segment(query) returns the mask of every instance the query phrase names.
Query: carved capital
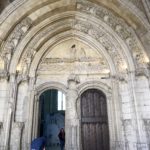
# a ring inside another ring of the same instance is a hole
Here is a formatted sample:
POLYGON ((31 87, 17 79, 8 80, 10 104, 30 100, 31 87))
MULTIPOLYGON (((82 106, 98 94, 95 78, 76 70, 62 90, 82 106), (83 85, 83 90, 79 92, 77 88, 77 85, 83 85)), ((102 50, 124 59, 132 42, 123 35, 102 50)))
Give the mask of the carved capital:
POLYGON ((147 77, 148 78, 150 74, 149 70, 146 68, 138 68, 140 69, 136 69, 135 74, 136 77, 143 76, 147 77))
POLYGON ((17 77, 17 84, 20 84, 22 82, 29 82, 29 77, 30 76, 26 75, 19 74, 17 77))
POLYGON ((10 73, 9 77, 10 81, 11 82, 15 82, 17 75, 17 73, 10 73))
POLYGON ((74 74, 70 74, 70 76, 68 78, 68 83, 69 85, 72 81, 73 82, 77 84, 80 83, 80 80, 78 75, 74 74))
POLYGON ((117 75, 111 76, 110 78, 117 81, 122 82, 127 82, 127 74, 119 74, 117 75))
POLYGON ((9 79, 9 75, 8 72, 4 71, 1 71, 0 74, 0 80, 8 80, 9 79))

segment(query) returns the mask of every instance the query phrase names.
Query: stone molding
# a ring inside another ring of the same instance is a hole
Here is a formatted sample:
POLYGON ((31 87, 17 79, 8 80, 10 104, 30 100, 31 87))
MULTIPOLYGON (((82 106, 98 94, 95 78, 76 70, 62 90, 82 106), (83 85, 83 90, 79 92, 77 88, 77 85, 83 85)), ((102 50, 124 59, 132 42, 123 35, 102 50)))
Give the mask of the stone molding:
POLYGON ((112 88, 108 85, 104 83, 97 80, 93 80, 95 81, 88 81, 79 85, 77 88, 79 93, 79 97, 84 91, 86 91, 87 89, 94 88, 98 89, 104 92, 106 96, 110 98, 112 95, 112 88))
POLYGON ((27 82, 28 84, 29 80, 29 76, 28 75, 24 75, 20 74, 17 76, 17 84, 20 84, 22 82, 27 82))
POLYGON ((26 33, 30 28, 32 24, 32 22, 30 18, 25 18, 22 22, 17 25, 13 31, 9 36, 6 41, 5 43, 4 41, 2 48, 4 49, 1 52, 1 57, 2 57, 4 61, 5 69, 8 71, 10 64, 10 62, 15 51, 17 47, 20 42, 24 37, 26 34, 26 33))
POLYGON ((89 13, 87 14, 91 14, 97 17, 102 20, 102 18, 107 25, 108 25, 124 40, 131 50, 133 54, 135 61, 137 56, 141 58, 137 60, 138 62, 136 63, 142 63, 144 55, 144 50, 140 48, 142 47, 138 45, 140 44, 139 40, 136 36, 135 32, 129 27, 128 26, 121 18, 118 18, 113 14, 104 8, 103 8, 99 6, 95 7, 94 11, 89 11, 92 10, 93 10, 94 6, 91 4, 93 3, 86 2, 80 3, 79 3, 77 7, 79 11, 89 13))
POLYGON ((37 94, 37 96, 39 96, 45 91, 49 89, 54 89, 52 88, 57 89, 63 91, 65 94, 67 92, 67 88, 64 84, 57 82, 47 82, 36 86, 35 90, 37 94))
POLYGON ((144 76, 148 78, 150 77, 150 72, 148 68, 140 68, 136 70, 135 73, 136 78, 137 77, 144 76))
MULTIPOLYGON (((124 27, 122 28, 122 25, 115 25, 115 29, 118 33, 121 33, 121 32, 124 33, 123 29, 124 27)), ((112 27, 114 24, 113 22, 111 22, 111 25, 109 21, 110 17, 109 17, 110 13, 107 13, 108 14, 108 16, 105 15, 104 18, 101 19, 104 19, 105 22, 106 24, 108 22, 112 27), (108 21, 107 21, 107 18, 109 18, 108 21)), ((130 36, 130 32, 129 35, 128 34, 127 35, 125 35, 125 39, 127 39, 130 36), (128 36, 127 36, 128 35, 128 36)), ((138 50, 141 50, 141 48, 136 48, 134 47, 134 49, 136 49, 137 50, 138 49, 138 50)), ((145 57, 143 55, 140 55, 140 57, 145 57)), ((130 30, 129 29, 125 31, 127 33, 128 30, 130 30)), ((89 33, 92 33, 93 31, 90 31, 89 33)), ((118 64, 120 64, 120 61, 118 61, 118 64)), ((119 24, 121 19, 119 20, 119 24)), ((118 19, 116 23, 118 23, 118 19)), ((133 45, 137 45, 137 43, 133 45)), ((123 34, 120 34, 120 35, 123 35, 123 34)), ((135 54, 135 57, 136 57, 136 54, 135 54)), ((142 60, 140 59, 139 61, 142 60)), ((137 51, 136 52, 137 53, 137 51)), ((95 10, 94 10, 95 11, 95 10)), ((105 11, 106 11, 106 10, 105 11)), ((99 13, 100 14, 100 13, 99 13)), ((112 16, 111 16, 112 17, 112 16)), ((114 19, 114 18, 113 19, 114 19)), ((111 21, 112 21, 112 20, 111 21)), ((133 31, 132 31, 133 32, 133 31)), ((136 40, 135 40, 136 41, 136 40)), ((142 58, 143 59, 143 58, 142 58)), ((120 60, 120 59, 119 59, 120 60)), ((141 63, 141 62, 140 62, 141 63)))
POLYGON ((0 24, 2 24, 10 14, 12 14, 16 9, 17 11, 17 7, 18 8, 28 1, 29 0, 16 0, 14 1, 6 7, 0 16, 0 24))
POLYGON ((80 83, 80 79, 78 75, 74 74, 70 74, 67 81, 68 81, 68 85, 70 82, 76 82, 74 83, 78 84, 80 83))

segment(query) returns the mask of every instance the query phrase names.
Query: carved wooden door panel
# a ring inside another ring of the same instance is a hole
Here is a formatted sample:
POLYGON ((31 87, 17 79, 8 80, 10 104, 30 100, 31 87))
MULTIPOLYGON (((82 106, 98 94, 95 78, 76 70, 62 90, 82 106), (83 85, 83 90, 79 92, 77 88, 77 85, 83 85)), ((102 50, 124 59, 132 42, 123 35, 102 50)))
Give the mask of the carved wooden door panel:
POLYGON ((96 89, 90 89, 86 91, 81 95, 81 126, 82 144, 82 149, 85 150, 109 150, 109 135, 108 124, 107 109, 106 98, 104 94, 100 91, 96 89))

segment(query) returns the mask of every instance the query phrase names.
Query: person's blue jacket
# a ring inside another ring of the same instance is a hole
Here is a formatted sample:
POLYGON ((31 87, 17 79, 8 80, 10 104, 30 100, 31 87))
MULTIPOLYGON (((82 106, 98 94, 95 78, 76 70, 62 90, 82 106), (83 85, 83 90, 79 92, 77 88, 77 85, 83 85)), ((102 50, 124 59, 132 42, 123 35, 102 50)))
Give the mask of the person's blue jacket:
POLYGON ((46 138, 44 137, 40 137, 35 139, 34 139, 31 144, 31 150, 33 149, 36 150, 43 150, 44 146, 45 148, 46 138))

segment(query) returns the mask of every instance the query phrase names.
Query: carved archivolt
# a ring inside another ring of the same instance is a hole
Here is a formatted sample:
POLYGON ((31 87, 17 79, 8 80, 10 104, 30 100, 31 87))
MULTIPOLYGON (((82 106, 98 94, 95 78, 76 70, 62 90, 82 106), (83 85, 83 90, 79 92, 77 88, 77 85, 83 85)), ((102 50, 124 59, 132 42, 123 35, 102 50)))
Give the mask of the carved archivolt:
POLYGON ((10 62, 13 54, 14 54, 15 51, 20 42, 24 37, 29 29, 32 25, 32 22, 30 18, 25 18, 27 19, 24 19, 21 23, 17 25, 11 34, 10 34, 5 43, 4 42, 2 48, 4 49, 1 52, 1 57, 3 58, 4 62, 4 67, 5 65, 4 69, 8 71, 10 62))
POLYGON ((16 48, 21 40, 23 39, 26 33, 32 25, 32 20, 29 18, 25 18, 22 22, 17 25, 13 31, 9 36, 7 40, 4 45, 4 50, 1 52, 6 53, 11 53, 13 54, 16 49, 16 48))
MULTIPOLYGON (((105 23, 115 31, 118 35, 126 44, 130 50, 137 65, 135 66, 137 67, 145 65, 145 54, 142 47, 139 42, 133 30, 120 18, 114 15, 108 10, 100 6, 95 5, 92 3, 85 1, 80 1, 78 2, 77 3, 77 11, 90 16, 93 16, 99 20, 99 19, 105 23), (141 64, 143 65, 138 65, 141 64)), ((100 42, 103 46, 108 52, 111 57, 115 60, 114 65, 115 63, 116 67, 119 72, 123 72, 125 70, 122 68, 127 68, 128 64, 129 63, 124 60, 126 59, 120 51, 121 47, 118 43, 116 47, 117 42, 113 43, 109 36, 107 31, 103 32, 104 28, 103 27, 98 25, 97 27, 93 25, 90 21, 85 21, 78 19, 71 19, 69 20, 68 21, 67 26, 70 26, 72 30, 73 29, 80 31, 89 35, 93 38, 100 42)), ((29 18, 24 19, 21 23, 17 25, 13 32, 10 35, 4 44, 3 50, 2 52, 2 56, 7 58, 7 63, 6 65, 7 71, 9 67, 9 63, 12 57, 12 56, 19 44, 25 36, 28 31, 32 26, 32 22, 29 18)), ((26 50, 25 50, 22 58, 21 59, 20 64, 23 68, 23 73, 28 75, 28 71, 33 58, 37 50, 37 49, 33 48, 39 40, 40 39, 46 36, 49 32, 50 30, 51 34, 53 30, 57 30, 62 27, 61 26, 65 27, 65 25, 66 24, 62 25, 62 21, 44 29, 35 36, 29 44, 30 45, 26 45, 26 50)))
MULTIPOLYGON (((99 42, 106 50, 112 58, 113 61, 114 59, 114 63, 119 72, 125 71, 125 68, 124 70, 123 66, 127 66, 127 65, 124 58, 121 55, 119 51, 121 51, 122 47, 118 45, 116 41, 112 41, 110 37, 110 35, 108 35, 104 28, 100 26, 98 28, 94 26, 89 23, 87 25, 87 23, 80 20, 76 20, 74 26, 75 29, 90 35, 91 36, 99 42), (115 43, 116 45, 113 44, 115 43)), ((122 52, 123 54, 123 51, 122 52)))
POLYGON ((29 0, 16 0, 11 3, 13 4, 8 5, 6 9, 4 9, 4 10, 0 16, 0 24, 2 24, 8 16, 12 13, 18 8, 26 2, 29 0))
MULTIPOLYGON (((99 28, 98 28, 91 24, 78 19, 74 20, 72 19, 68 19, 70 20, 66 20, 65 26, 69 26, 73 29, 84 33, 87 34, 98 41, 106 50, 115 62, 116 68, 118 68, 119 73, 120 72, 124 71, 124 70, 123 66, 127 66, 127 64, 123 55, 123 51, 121 51, 121 47, 113 38, 113 42, 111 38, 107 33, 106 35, 107 30, 106 32, 103 27, 99 26, 99 28), (68 25, 67 24, 68 22, 68 25)), ((31 60, 29 62, 31 63, 32 58, 34 57, 35 52, 35 48, 34 48, 37 43, 43 36, 44 34, 47 38, 47 34, 52 34, 53 31, 54 33, 54 29, 59 28, 59 26, 63 28, 64 26, 62 26, 62 22, 60 23, 56 23, 56 28, 54 25, 46 28, 41 32, 35 36, 33 40, 31 41, 26 49, 21 62, 20 61, 21 67, 22 65, 24 69, 22 70, 26 70, 27 67, 25 67, 30 65, 27 65, 27 60, 26 59, 31 60)), ((25 72, 27 71, 22 71, 25 72)))
POLYGON ((114 30, 119 36, 120 37, 124 40, 133 54, 134 59, 137 64, 145 63, 145 54, 143 49, 138 45, 140 45, 138 40, 133 30, 128 26, 127 25, 121 18, 118 18, 109 11, 106 9, 100 6, 96 6, 89 2, 79 2, 77 6, 78 11, 84 12, 90 14, 88 15, 93 15, 99 19, 102 20, 114 30), (138 60, 137 58, 138 56, 138 60))

